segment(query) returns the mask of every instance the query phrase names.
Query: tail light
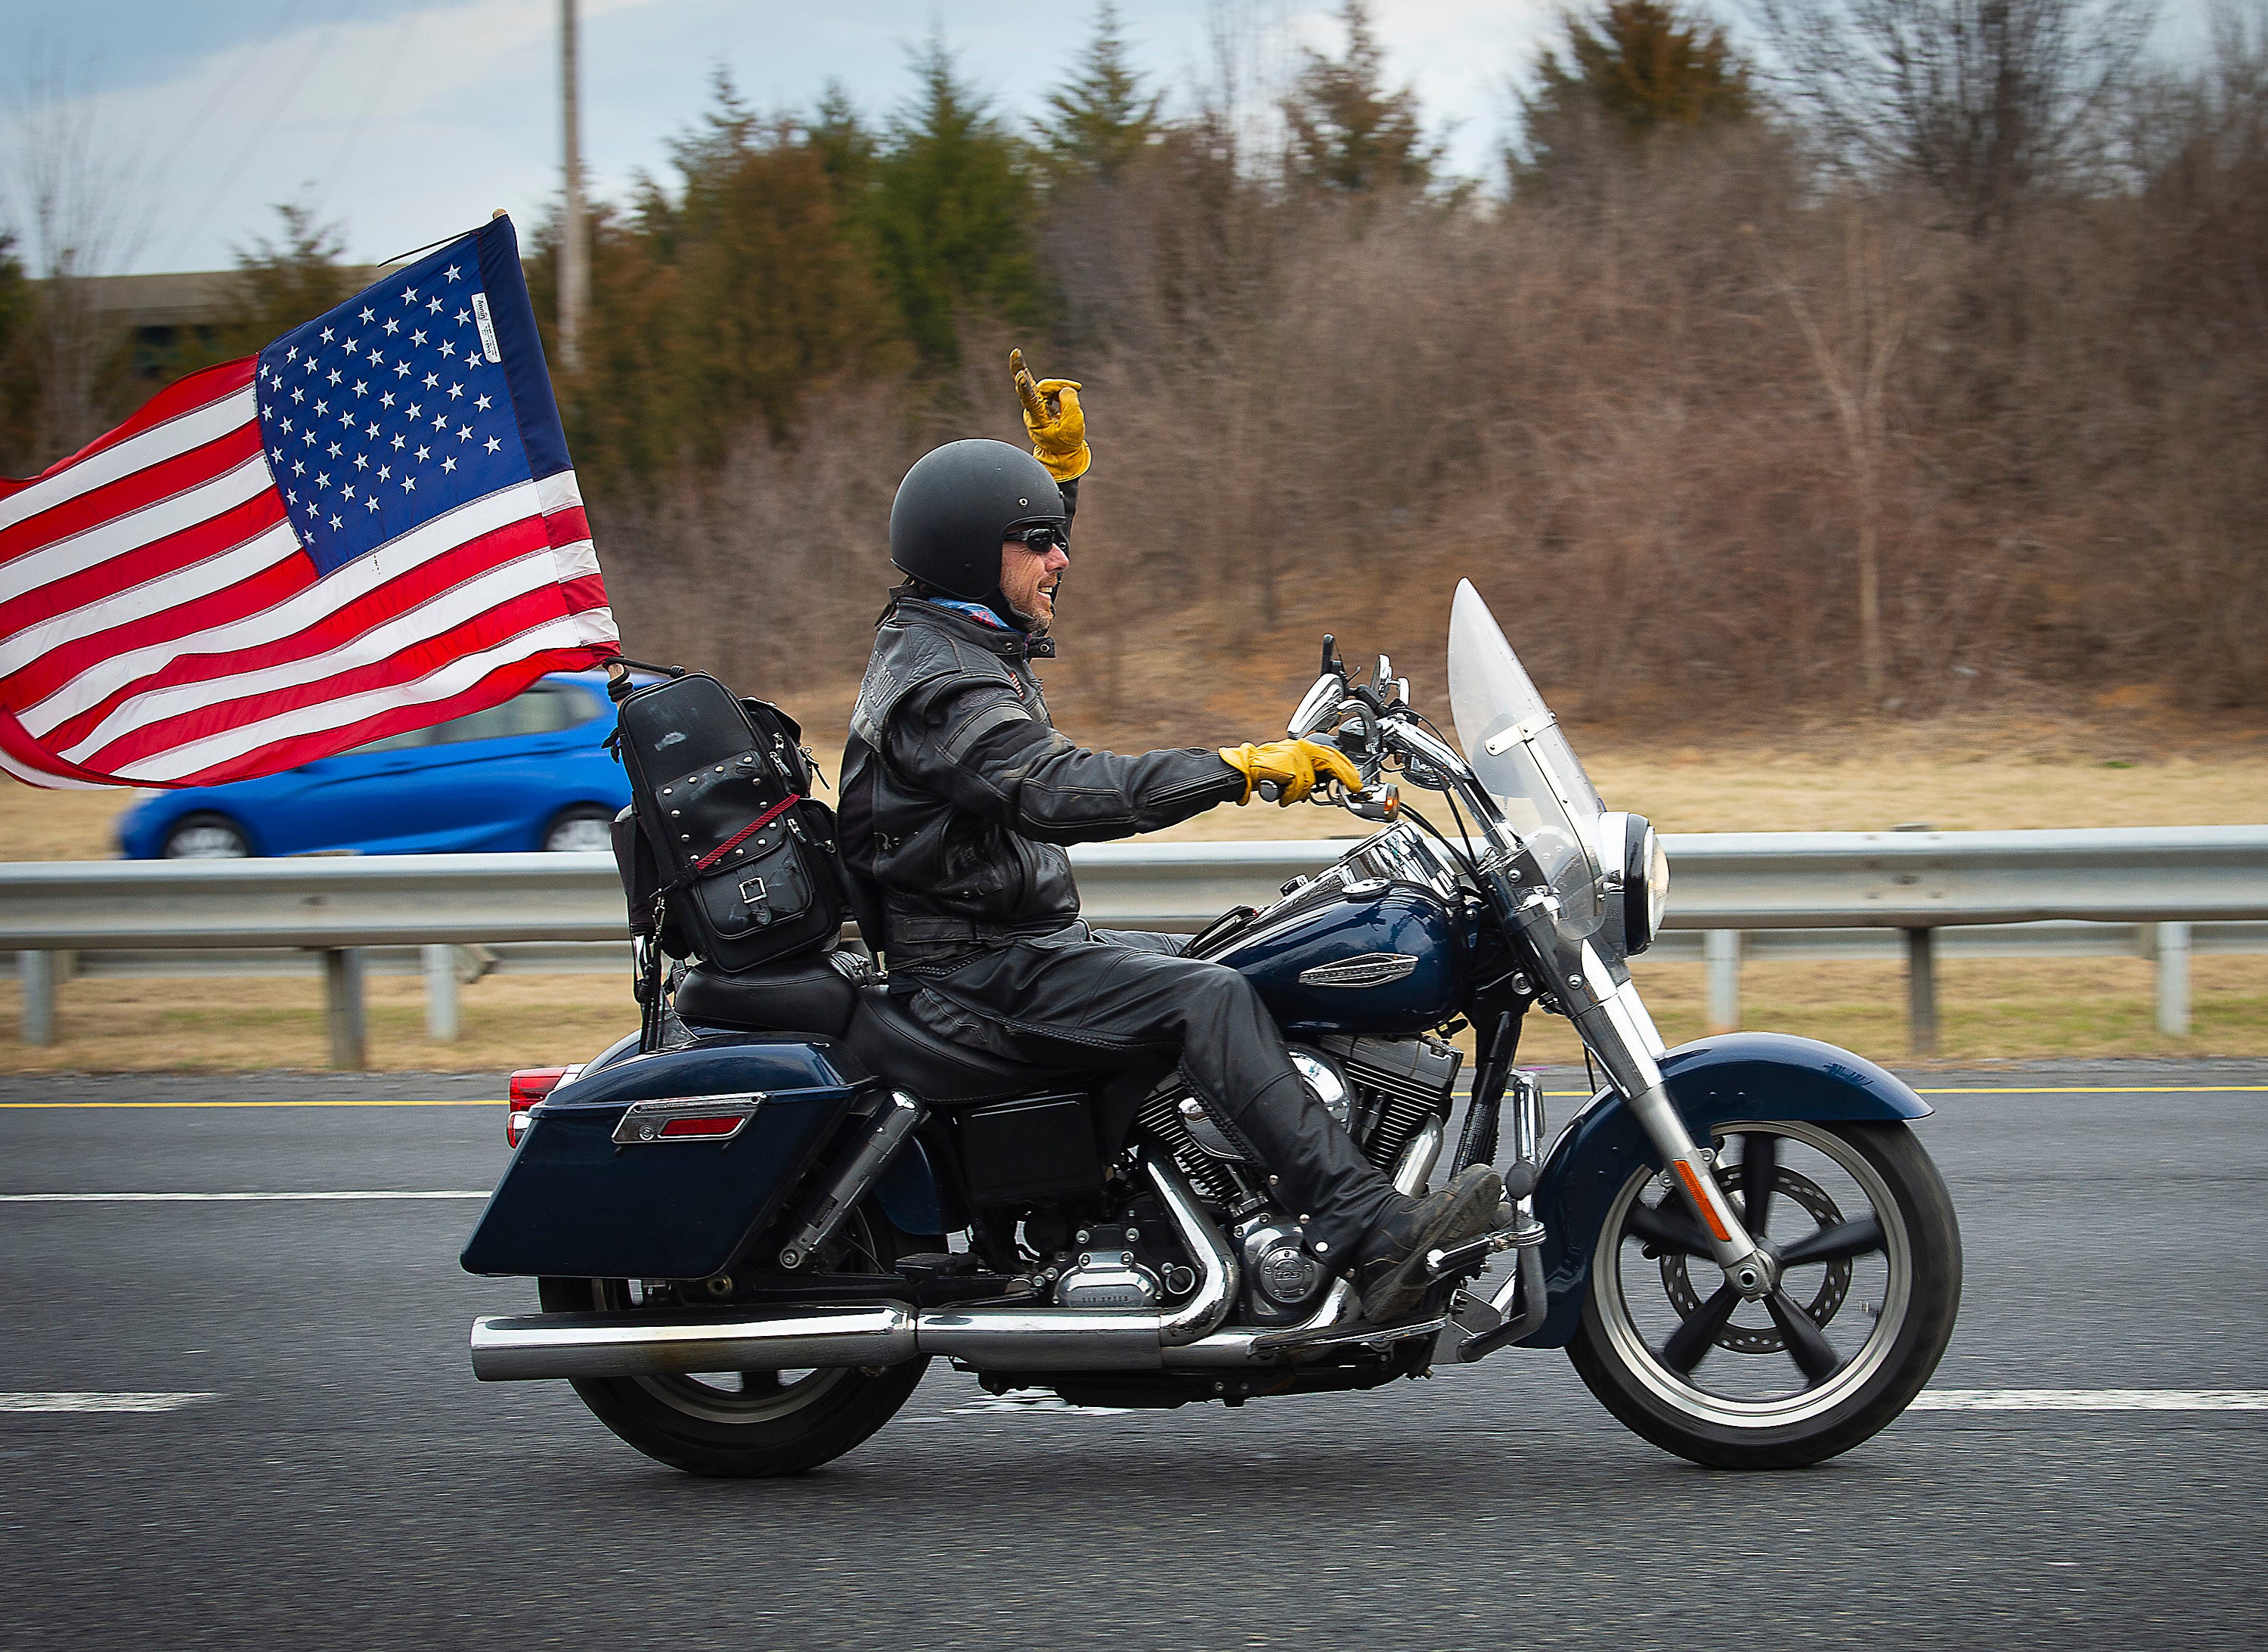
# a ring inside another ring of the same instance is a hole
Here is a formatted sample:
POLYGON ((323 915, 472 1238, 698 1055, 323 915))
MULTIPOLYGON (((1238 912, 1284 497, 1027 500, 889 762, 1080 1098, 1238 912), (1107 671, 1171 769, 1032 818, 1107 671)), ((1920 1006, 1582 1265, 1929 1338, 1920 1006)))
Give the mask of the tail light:
POLYGON ((505 1132, 508 1146, 517 1147, 529 1126, 531 1109, 562 1084, 568 1081, 581 1070, 579 1066, 543 1067, 512 1072, 509 1084, 509 1110, 505 1132))

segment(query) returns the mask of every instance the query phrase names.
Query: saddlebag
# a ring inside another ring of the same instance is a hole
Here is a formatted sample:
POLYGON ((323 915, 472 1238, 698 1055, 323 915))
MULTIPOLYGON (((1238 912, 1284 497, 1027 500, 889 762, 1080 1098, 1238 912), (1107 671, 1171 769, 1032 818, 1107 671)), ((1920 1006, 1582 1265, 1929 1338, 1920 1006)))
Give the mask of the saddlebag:
POLYGON ((705 1280, 731 1266, 745 1244, 766 1227, 876 1081, 851 1080, 832 1063, 828 1046, 789 1036, 741 1036, 707 1038, 689 1048, 622 1059, 555 1090, 532 1110, 527 1131, 461 1256, 462 1266, 476 1274, 705 1280))
POLYGON ((736 699, 715 677, 693 672, 637 689, 620 703, 615 745, 631 785, 633 830, 616 830, 615 848, 635 935, 675 957, 699 956, 711 969, 731 974, 832 945, 841 930, 843 905, 832 811, 812 799, 814 774, 794 720, 765 702, 736 699))

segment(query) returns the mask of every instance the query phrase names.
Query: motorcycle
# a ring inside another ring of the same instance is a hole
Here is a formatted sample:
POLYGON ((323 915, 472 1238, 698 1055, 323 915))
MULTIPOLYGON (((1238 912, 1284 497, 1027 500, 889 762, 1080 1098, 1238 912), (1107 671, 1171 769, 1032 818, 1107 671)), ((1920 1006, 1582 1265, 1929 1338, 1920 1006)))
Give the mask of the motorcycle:
POLYGON ((1744 1031, 1666 1050, 1626 965, 1654 940, 1669 887, 1666 856, 1643 816, 1608 810, 1476 590, 1458 586, 1447 667, 1457 743, 1418 712, 1386 658, 1358 682, 1324 639, 1322 670, 1287 733, 1336 741, 1364 781, 1326 798, 1380 829, 1265 909, 1236 908, 1191 940, 1188 952, 1244 972, 1272 1011, 1302 1079, 1403 1191, 1475 1162, 1500 1166, 1507 1199, 1492 1232, 1425 1259, 1434 1281, 1414 1318, 1373 1325, 1233 1139, 1170 1069, 1072 1071, 1024 1066, 941 1040, 900 1012, 863 959, 843 950, 732 976, 682 971, 660 1049, 630 1037, 585 1066, 515 1074, 509 1133, 517 1149, 461 1257, 470 1272, 537 1277, 541 1311, 476 1319, 471 1363, 482 1381, 564 1379, 615 1434, 659 1460, 697 1474, 756 1476, 798 1472, 848 1452, 890 1420, 939 1356, 997 1393, 1038 1388, 1076 1405, 1170 1406, 1367 1389, 1513 1348, 1563 1349, 1608 1412, 1646 1440, 1699 1464, 1728 1468, 1789 1468, 1850 1450, 1896 1419, 1930 1377, 1952 1334, 1962 1270, 1957 1221, 1944 1184, 1909 1125, 1931 1110, 1904 1082, 1858 1055, 1802 1038, 1744 1031), (1547 1144, 1541 1088, 1513 1065, 1526 1014, 1566 1016, 1605 1080, 1547 1144), (1468 1105, 1450 1142, 1465 1054, 1452 1038, 1473 1031, 1468 1105), (1404 800, 1404 788, 1443 800, 1448 830, 1404 800))

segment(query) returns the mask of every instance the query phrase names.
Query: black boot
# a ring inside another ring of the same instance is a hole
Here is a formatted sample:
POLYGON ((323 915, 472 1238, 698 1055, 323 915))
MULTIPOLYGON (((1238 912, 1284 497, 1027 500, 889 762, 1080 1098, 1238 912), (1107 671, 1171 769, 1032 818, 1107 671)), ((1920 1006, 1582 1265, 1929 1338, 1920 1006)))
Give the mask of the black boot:
POLYGON ((1476 1164, 1464 1170, 1446 1188, 1421 1198, 1405 1198, 1366 1235, 1357 1249, 1353 1280, 1360 1294, 1364 1319, 1382 1326, 1411 1314, 1432 1284, 1425 1260, 1428 1252, 1475 1238, 1495 1226, 1503 1196, 1502 1182, 1494 1170, 1476 1164))

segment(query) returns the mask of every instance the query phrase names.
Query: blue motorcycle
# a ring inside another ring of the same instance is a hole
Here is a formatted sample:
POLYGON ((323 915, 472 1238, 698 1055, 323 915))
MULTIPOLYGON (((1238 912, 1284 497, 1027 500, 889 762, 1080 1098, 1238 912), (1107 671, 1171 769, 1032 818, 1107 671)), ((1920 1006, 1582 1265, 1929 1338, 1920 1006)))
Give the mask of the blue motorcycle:
POLYGON ((1653 940, 1668 888, 1666 858, 1643 817, 1608 811, 1477 592, 1458 587, 1447 664, 1457 742, 1417 712, 1387 660, 1357 682, 1331 651, 1287 732, 1335 741, 1361 768, 1364 785, 1329 800, 1381 829, 1267 909, 1230 911, 1189 944, 1255 982, 1312 1090, 1405 1192, 1472 1162, 1500 1166, 1508 1198, 1494 1232, 1426 1260, 1437 1281, 1414 1318, 1373 1325, 1303 1242, 1301 1221, 1171 1069, 1059 1070, 1019 1065, 940 1040, 897 1011, 865 960, 840 951, 733 975, 684 971, 662 1048, 628 1039, 584 1066, 515 1075, 512 1159, 462 1257, 471 1272, 537 1277, 541 1311, 477 1319, 471 1361, 482 1380, 567 1379, 598 1418, 639 1450, 692 1473, 756 1477, 799 1471, 848 1452, 893 1417, 939 1355, 997 1392, 1042 1388, 1079 1405, 1164 1406, 1371 1388, 1510 1347, 1564 1348, 1605 1407, 1643 1438, 1700 1464, 1729 1468, 1794 1467, 1847 1451, 1896 1418, 1931 1375, 1952 1334, 1962 1272, 1958 1227, 1944 1184, 1908 1125, 1931 1110, 1905 1083, 1858 1055, 1800 1038, 1747 1032, 1665 1049, 1625 964, 1653 940), (1512 1064, 1530 1009, 1568 1017, 1606 1081, 1547 1145, 1540 1088, 1512 1064), (1405 803, 1404 791, 1440 795, 1440 821, 1405 803))

